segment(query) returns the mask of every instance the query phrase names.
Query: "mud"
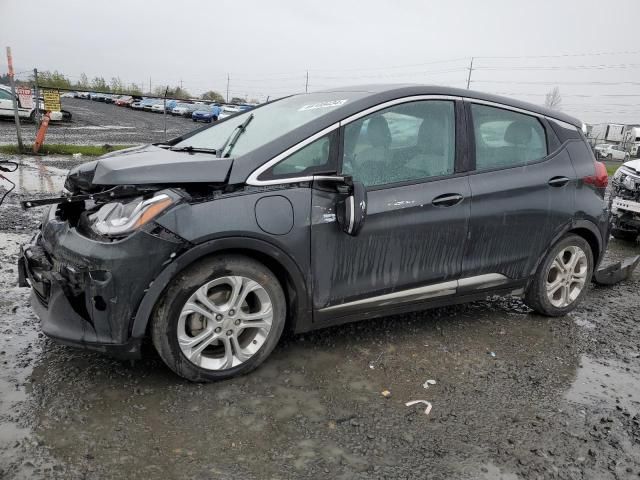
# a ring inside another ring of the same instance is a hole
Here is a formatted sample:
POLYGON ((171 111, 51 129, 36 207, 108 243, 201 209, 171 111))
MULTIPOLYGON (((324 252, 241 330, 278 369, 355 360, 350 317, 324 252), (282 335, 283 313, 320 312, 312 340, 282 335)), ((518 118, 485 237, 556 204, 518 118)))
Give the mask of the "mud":
MULTIPOLYGON (((151 349, 134 365, 55 344, 41 334, 24 289, 15 288, 18 245, 28 240, 43 211, 25 214, 17 208, 17 201, 29 191, 40 192, 59 185, 62 158, 40 165, 37 159, 26 159, 21 189, 0 210, 0 478, 120 479, 131 478, 258 479, 312 478, 553 479, 626 479, 640 476, 640 293, 640 275, 611 288, 593 287, 582 305, 568 317, 551 319, 532 314, 518 299, 501 298, 353 324, 284 339, 264 365, 248 376, 212 385, 192 385, 174 376, 151 349), (434 406, 428 417, 420 406, 405 407, 405 401, 426 399, 434 406), (423 389, 426 379, 434 379, 436 384, 423 389), (50 173, 41 183, 43 167, 50 173), (380 392, 390 390, 388 399, 380 392)), ((610 261, 638 252, 639 246, 611 240, 610 261)))

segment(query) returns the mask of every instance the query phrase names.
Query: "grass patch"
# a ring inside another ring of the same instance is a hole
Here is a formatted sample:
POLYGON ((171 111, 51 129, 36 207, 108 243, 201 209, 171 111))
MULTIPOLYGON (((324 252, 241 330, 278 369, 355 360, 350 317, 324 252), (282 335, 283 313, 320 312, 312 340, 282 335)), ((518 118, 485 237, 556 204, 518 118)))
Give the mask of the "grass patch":
POLYGON ((616 171, 621 165, 609 164, 606 165, 607 172, 610 177, 614 175, 616 171))
MULTIPOLYGON (((40 148, 39 153, 47 155, 52 154, 71 155, 77 153, 87 156, 99 156, 114 151, 132 147, 129 145, 82 145, 60 144, 45 144, 40 148)), ((18 145, 0 145, 0 153, 11 154, 19 154, 18 145)), ((27 154, 32 152, 32 146, 30 145, 24 147, 27 154)))

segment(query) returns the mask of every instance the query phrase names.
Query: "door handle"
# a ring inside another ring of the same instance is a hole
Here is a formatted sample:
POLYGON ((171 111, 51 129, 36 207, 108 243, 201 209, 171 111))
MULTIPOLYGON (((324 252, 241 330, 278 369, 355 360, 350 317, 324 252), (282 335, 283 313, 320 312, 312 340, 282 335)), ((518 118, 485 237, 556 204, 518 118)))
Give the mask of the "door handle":
POLYGON ((568 177, 560 176, 550 178, 547 184, 553 187, 560 187, 564 186, 568 183, 570 179, 568 177))
POLYGON ((432 201, 432 205, 440 207, 448 207, 456 205, 462 201, 464 197, 459 194, 453 194, 449 193, 445 194, 435 197, 432 201))

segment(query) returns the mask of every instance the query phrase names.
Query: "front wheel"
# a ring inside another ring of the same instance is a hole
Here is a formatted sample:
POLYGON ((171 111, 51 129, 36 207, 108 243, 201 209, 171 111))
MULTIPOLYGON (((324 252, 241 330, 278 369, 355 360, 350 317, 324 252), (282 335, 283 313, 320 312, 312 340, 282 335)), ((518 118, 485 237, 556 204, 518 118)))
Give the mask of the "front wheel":
POLYGON ((547 254, 541 263, 525 294, 525 303, 538 313, 549 316, 562 316, 573 310, 580 302, 586 293, 593 271, 593 255, 590 245, 581 237, 574 234, 569 234, 556 243, 547 254))
POLYGON ((286 315, 286 305, 284 293, 276 276, 262 264, 248 257, 230 255, 222 257, 210 257, 199 262, 178 275, 169 288, 156 310, 152 324, 152 340, 160 356, 173 371, 188 380, 202 382, 226 379, 249 372, 262 363, 275 347, 283 331, 286 315))

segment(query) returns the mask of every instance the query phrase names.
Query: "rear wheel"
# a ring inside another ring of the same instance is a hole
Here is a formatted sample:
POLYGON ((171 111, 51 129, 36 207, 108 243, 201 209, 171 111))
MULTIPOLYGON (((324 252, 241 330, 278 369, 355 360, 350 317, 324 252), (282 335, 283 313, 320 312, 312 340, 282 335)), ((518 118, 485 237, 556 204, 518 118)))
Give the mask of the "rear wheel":
POLYGON ((152 325, 152 340, 159 354, 166 364, 177 374, 192 381, 212 381, 225 379, 249 372, 262 363, 275 347, 283 331, 286 313, 286 305, 283 291, 275 275, 261 263, 243 256, 225 256, 205 259, 177 276, 158 307, 152 325))
POLYGON ((549 316, 559 316, 567 314, 579 304, 585 294, 593 272, 593 255, 589 244, 581 237, 574 234, 569 234, 556 243, 547 254, 541 263, 525 295, 525 302, 538 313, 549 316))

